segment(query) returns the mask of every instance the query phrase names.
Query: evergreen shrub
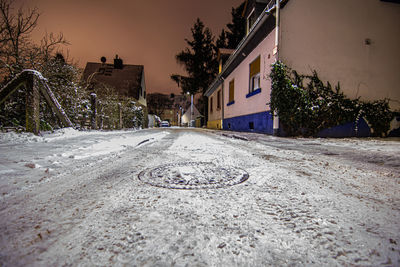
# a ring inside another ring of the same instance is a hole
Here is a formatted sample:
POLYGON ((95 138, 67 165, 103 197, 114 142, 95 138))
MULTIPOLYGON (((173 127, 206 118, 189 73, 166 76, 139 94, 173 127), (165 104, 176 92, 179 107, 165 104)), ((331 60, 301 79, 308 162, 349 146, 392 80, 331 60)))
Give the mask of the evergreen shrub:
POLYGON ((277 61, 272 66, 270 76, 272 84, 270 110, 278 114, 284 132, 289 136, 316 136, 321 130, 343 124, 349 122, 357 122, 361 118, 365 118, 371 129, 373 136, 386 136, 390 128, 390 122, 394 117, 394 113, 390 110, 388 100, 386 99, 369 102, 361 101, 359 98, 355 99, 349 99, 341 92, 339 82, 334 89, 328 81, 326 85, 320 80, 316 71, 313 71, 312 75, 301 75, 287 67, 284 63, 277 61))

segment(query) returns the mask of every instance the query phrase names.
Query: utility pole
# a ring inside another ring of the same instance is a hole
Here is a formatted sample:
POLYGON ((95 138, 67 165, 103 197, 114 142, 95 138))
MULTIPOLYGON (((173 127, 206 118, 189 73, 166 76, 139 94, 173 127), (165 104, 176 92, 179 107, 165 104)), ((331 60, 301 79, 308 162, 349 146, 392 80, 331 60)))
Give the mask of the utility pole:
POLYGON ((190 122, 190 126, 192 126, 192 122, 193 108, 193 94, 191 94, 191 111, 190 122))

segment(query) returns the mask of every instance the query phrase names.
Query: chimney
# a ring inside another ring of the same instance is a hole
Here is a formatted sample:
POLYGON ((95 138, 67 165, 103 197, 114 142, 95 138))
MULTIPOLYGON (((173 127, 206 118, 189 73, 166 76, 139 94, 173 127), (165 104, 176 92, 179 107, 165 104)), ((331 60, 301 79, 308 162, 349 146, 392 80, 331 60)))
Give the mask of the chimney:
POLYGON ((114 60, 114 69, 122 69, 123 67, 123 63, 122 59, 119 58, 117 54, 116 57, 114 60))
POLYGON ((102 65, 105 65, 106 63, 106 57, 102 56, 101 59, 102 65))

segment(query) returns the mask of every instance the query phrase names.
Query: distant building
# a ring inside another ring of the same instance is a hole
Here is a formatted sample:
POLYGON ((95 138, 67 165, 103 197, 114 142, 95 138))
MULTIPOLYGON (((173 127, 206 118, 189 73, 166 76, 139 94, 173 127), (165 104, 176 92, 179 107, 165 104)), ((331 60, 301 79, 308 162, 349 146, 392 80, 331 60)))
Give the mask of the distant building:
POLYGON ((199 95, 194 97, 193 110, 192 117, 190 117, 191 105, 190 95, 186 94, 181 95, 171 95, 171 98, 173 101, 170 108, 165 109, 161 115, 161 119, 169 121, 172 126, 189 126, 190 118, 194 121, 196 121, 196 127, 201 127, 203 122, 203 117, 197 108, 199 99, 200 99, 199 95))
MULTIPOLYGON (((193 105, 193 110, 191 110, 190 102, 186 109, 186 111, 182 116, 181 121, 182 125, 187 126, 195 126, 195 125, 190 125, 190 120, 195 121, 202 117, 201 113, 198 110, 194 104, 193 105)), ((201 125, 200 124, 196 124, 196 128, 197 127, 201 127, 201 125)))
POLYGON ((172 127, 177 125, 177 114, 174 108, 168 108, 164 110, 161 115, 161 120, 164 121, 168 121, 172 127))
POLYGON ((122 97, 128 97, 136 99, 138 103, 144 106, 147 106, 146 101, 146 89, 144 69, 144 65, 133 65, 123 64, 123 60, 117 56, 114 60, 114 64, 108 64, 103 56, 101 63, 89 62, 86 65, 83 75, 83 80, 90 84, 103 84, 115 88, 117 94, 122 97))

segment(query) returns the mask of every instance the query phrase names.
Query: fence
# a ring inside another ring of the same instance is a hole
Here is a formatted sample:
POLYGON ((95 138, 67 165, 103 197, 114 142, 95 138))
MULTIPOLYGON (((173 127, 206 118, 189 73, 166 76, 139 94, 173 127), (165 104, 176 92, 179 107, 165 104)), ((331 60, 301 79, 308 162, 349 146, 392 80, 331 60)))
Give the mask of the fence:
MULTIPOLYGON (((132 99, 127 98, 123 98, 103 99, 99 100, 96 94, 92 93, 89 97, 89 101, 85 100, 87 107, 82 111, 78 112, 79 116, 73 118, 76 125, 82 129, 116 129, 146 127, 147 110, 145 106, 141 106, 132 99)), ((40 96, 43 96, 50 107, 61 123, 62 127, 73 127, 73 124, 57 100, 49 86, 47 81, 39 72, 32 70, 25 70, 17 75, 0 90, 0 105, 22 86, 26 92, 25 102, 26 131, 31 132, 37 135, 40 130, 40 120, 39 116, 40 102, 40 96)))
POLYGON ((35 134, 39 134, 40 126, 39 114, 40 100, 40 95, 42 95, 62 124, 66 127, 72 127, 72 123, 57 100, 49 87, 45 78, 41 74, 41 73, 34 70, 25 70, 17 75, 0 90, 0 105, 19 88, 23 86, 26 90, 26 130, 35 134))

